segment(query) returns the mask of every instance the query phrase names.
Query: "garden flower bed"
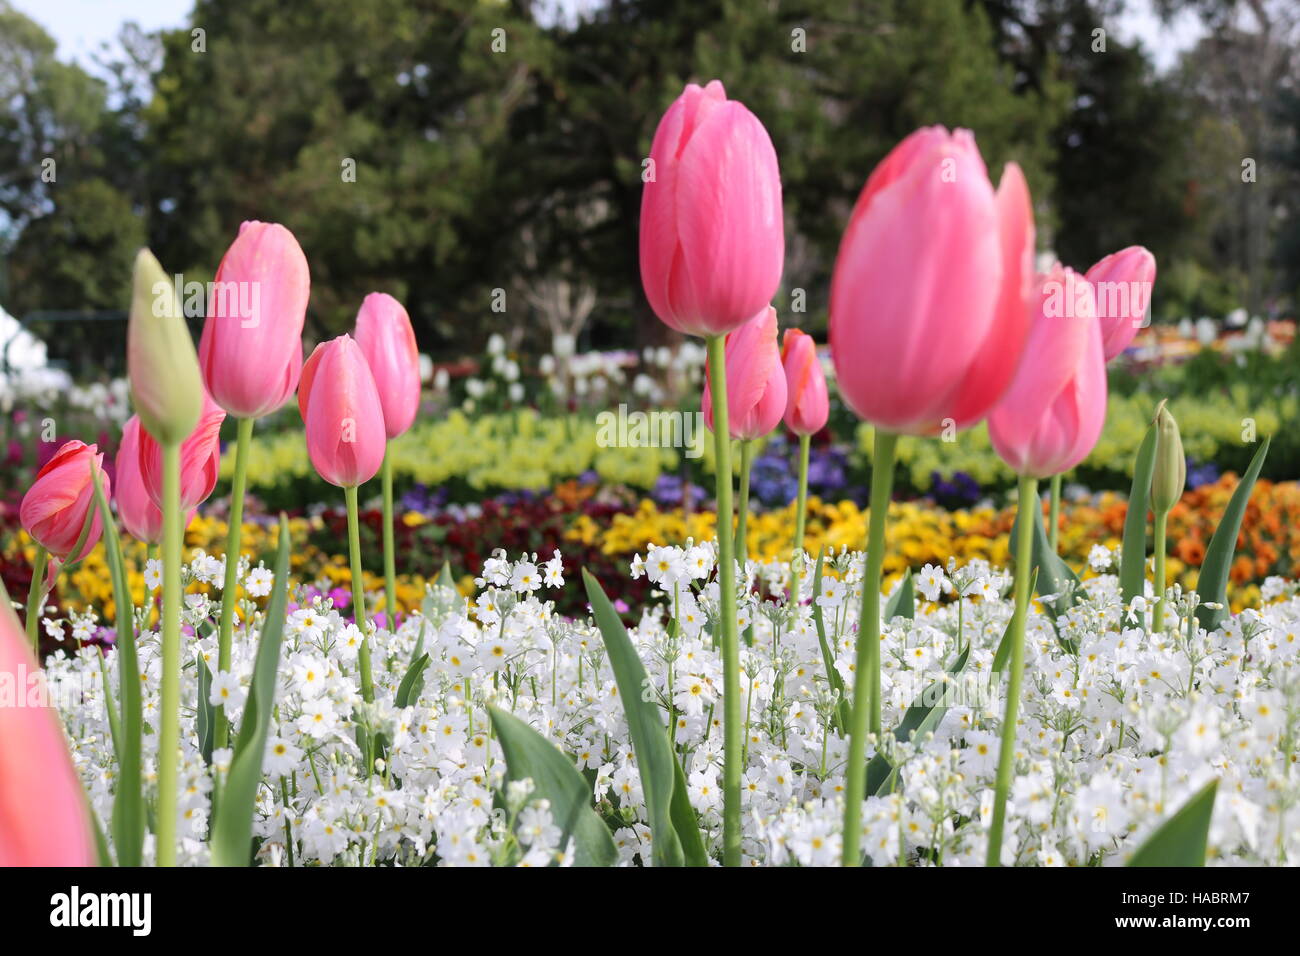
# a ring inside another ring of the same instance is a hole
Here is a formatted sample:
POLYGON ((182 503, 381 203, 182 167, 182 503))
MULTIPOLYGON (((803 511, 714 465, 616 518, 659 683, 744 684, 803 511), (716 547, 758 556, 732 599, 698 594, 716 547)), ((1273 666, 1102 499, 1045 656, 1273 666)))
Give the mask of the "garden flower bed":
MULTIPOLYGON (((363 705, 357 678, 358 628, 324 594, 308 599, 297 584, 284 626, 271 730, 253 830, 261 865, 534 865, 650 861, 650 812, 611 658, 589 618, 561 618, 551 609, 557 566, 496 558, 468 596, 431 586, 420 613, 375 634, 375 701, 363 705), (512 778, 492 708, 506 710, 560 749, 593 795, 606 838, 561 846, 564 806, 512 778), (369 775, 358 745, 358 728, 386 739, 385 757, 369 775), (493 812, 495 792, 505 793, 504 813, 493 812)), ((1300 851, 1289 793, 1300 728, 1300 601, 1286 584, 1263 609, 1234 615, 1213 632, 1188 631, 1188 602, 1174 601, 1163 629, 1126 626, 1113 573, 1089 579, 1085 598, 1056 621, 1035 610, 1027 623, 1026 694, 1015 742, 1022 770, 1012 792, 1002 861, 1042 865, 1120 865, 1165 818, 1212 779, 1220 782, 1210 833, 1209 863, 1231 865, 1287 862, 1300 851)), ((882 645, 886 727, 910 718, 917 734, 875 741, 862 824, 862 846, 873 864, 975 865, 983 861, 1004 687, 994 658, 1011 613, 1008 574, 977 559, 952 573, 932 568, 918 577, 916 599, 892 606, 882 645), (946 667, 945 696, 924 691, 946 667)), ((845 739, 838 722, 836 690, 851 678, 862 554, 845 551, 828 564, 816 601, 791 607, 782 592, 789 565, 766 561, 753 567, 755 591, 738 612, 754 638, 741 654, 745 725, 743 852, 746 864, 826 865, 839 861, 845 739), (828 671, 814 614, 821 618, 834 669, 828 671)), ((722 673, 711 627, 717 604, 711 548, 654 548, 635 563, 655 589, 628 635, 649 676, 648 697, 681 759, 705 854, 716 857, 720 839, 722 673)), ((78 771, 102 820, 111 818, 117 780, 104 690, 117 687, 119 658, 89 648, 48 662, 50 685, 78 689, 65 718, 78 771)), ((211 781, 229 773, 230 752, 210 751, 198 719, 182 733, 180 863, 207 863, 211 781)), ((215 661, 214 636, 195 637, 183 675, 182 711, 201 715, 219 699, 236 719, 246 706, 263 614, 239 638, 230 676, 199 678, 215 661)), ((139 635, 144 714, 158 711, 158 634, 139 635)), ((200 636, 207 632, 215 606, 206 600, 187 604, 184 621, 200 636)), ((602 582, 614 594, 636 583, 625 575, 602 582)), ((220 580, 199 559, 187 574, 220 580)), ((152 735, 145 735, 146 778, 152 763, 152 735)))

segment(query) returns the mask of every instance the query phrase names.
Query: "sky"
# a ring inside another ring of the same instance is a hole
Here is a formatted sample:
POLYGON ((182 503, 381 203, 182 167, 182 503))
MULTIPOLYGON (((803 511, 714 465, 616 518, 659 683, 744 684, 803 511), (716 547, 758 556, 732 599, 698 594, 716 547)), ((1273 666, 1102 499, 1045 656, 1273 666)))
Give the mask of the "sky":
MULTIPOLYGON (((134 20, 147 30, 182 26, 193 7, 193 0, 9 0, 15 7, 39 23, 57 40, 60 58, 75 61, 93 70, 92 57, 102 43, 112 41, 123 21, 134 20)), ((1190 14, 1181 17, 1169 28, 1164 27, 1152 12, 1150 0, 1129 0, 1128 10, 1115 27, 1124 41, 1138 36, 1151 52, 1159 69, 1166 69, 1174 63, 1179 53, 1193 44, 1202 31, 1199 22, 1190 14)), ((585 4, 586 0, 566 0, 585 4)))

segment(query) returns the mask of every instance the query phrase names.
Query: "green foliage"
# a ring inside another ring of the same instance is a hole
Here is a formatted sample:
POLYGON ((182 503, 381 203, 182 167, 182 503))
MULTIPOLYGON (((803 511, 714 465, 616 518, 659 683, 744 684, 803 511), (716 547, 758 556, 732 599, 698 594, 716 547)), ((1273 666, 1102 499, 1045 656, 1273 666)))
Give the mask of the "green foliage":
POLYGON ((1250 466, 1240 480, 1208 545, 1198 581, 1198 588, 1202 601, 1219 604, 1219 608, 1210 608, 1203 603, 1196 612, 1200 624, 1210 630, 1220 627, 1228 615, 1226 593, 1230 570, 1241 526, 1252 490, 1269 451, 1270 441, 1266 439, 1258 449, 1250 466))
MULTIPOLYGON (((1244 384, 1237 384, 1224 391, 1208 395, 1188 389, 1168 404, 1180 424, 1186 453, 1197 462, 1214 462, 1227 471, 1245 469, 1255 446, 1243 439, 1243 420, 1252 419, 1259 437, 1281 432, 1281 422, 1293 419, 1300 411, 1300 401, 1293 393, 1273 398, 1266 404, 1258 404, 1244 384)), ((985 424, 958 434, 954 443, 934 438, 900 437, 898 444, 899 480, 904 487, 921 492, 930 490, 935 472, 946 478, 959 471, 969 474, 985 489, 1010 488, 1015 482, 1014 474, 993 451, 985 424)), ((1069 477, 1097 489, 1126 489, 1130 485, 1132 463, 1146 432, 1155 403, 1150 394, 1111 395, 1105 427, 1096 447, 1069 477)), ((857 431, 857 452, 861 461, 869 463, 872 449, 872 426, 863 423, 857 431)), ((1295 477, 1282 468, 1270 474, 1276 478, 1295 477)))
POLYGON ((617 851, 609 830, 592 807, 591 789, 568 757, 532 727, 510 713, 490 705, 487 710, 505 758, 507 783, 530 779, 533 784, 532 797, 548 800, 554 822, 560 829, 562 846, 572 837, 574 843, 574 863, 578 866, 612 866, 617 859, 617 851))
POLYGON ((233 749, 234 753, 214 810, 210 840, 212 863, 218 866, 248 866, 251 859, 252 823, 258 787, 262 780, 262 766, 272 717, 286 610, 290 548, 287 518, 280 514, 278 548, 274 563, 274 584, 265 612, 247 701, 233 749))
POLYGON ((1217 790, 1217 778, 1193 796, 1171 817, 1152 833, 1127 862, 1128 867, 1200 867, 1205 865, 1208 837, 1217 790))

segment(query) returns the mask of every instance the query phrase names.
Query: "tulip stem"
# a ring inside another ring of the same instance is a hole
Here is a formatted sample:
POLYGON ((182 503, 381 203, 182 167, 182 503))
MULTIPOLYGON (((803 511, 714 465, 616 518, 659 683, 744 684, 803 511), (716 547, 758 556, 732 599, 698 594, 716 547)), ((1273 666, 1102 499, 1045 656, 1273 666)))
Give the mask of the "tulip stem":
POLYGON ((1059 521, 1061 500, 1062 474, 1052 476, 1050 485, 1049 538, 1049 543, 1051 550, 1054 554, 1059 554, 1059 521))
POLYGON ((879 734, 881 726, 880 661, 880 598, 888 507, 892 490, 897 435, 875 428, 864 579, 862 583, 863 600, 856 643, 854 682, 847 769, 842 863, 846 866, 860 866, 861 805, 865 796, 866 770, 865 748, 867 733, 879 734))
POLYGON ((1153 516, 1154 546, 1154 582, 1156 599, 1151 627, 1156 633, 1163 633, 1164 627, 1165 594, 1167 585, 1166 570, 1166 532, 1168 512, 1154 511, 1153 516))
POLYGON ((799 572, 803 566, 800 559, 796 565, 796 557, 804 549, 807 502, 808 475, 810 451, 810 435, 802 434, 799 436, 800 450, 798 487, 792 559, 791 607, 797 607, 799 603, 799 572))
POLYGON ((177 791, 180 685, 180 641, 182 518, 180 499, 180 442, 162 444, 163 472, 163 529, 162 562, 163 566, 162 673, 157 762, 158 786, 156 824, 156 863, 160 866, 174 866, 176 861, 177 791))
MULTIPOLYGON (((1021 475, 1019 479, 1019 518, 1014 558, 1015 566, 1014 587, 1015 607, 1009 639, 1011 643, 1010 668, 1004 717, 1002 725, 998 767, 986 859, 986 866, 1000 866, 1002 841, 1007 800, 1013 774, 1017 722, 1024 665, 1024 643, 1028 605, 1033 526, 1025 509, 1037 503, 1037 479, 1021 475)), ((1036 513, 1032 520, 1039 520, 1036 513)))
POLYGON ((366 616, 364 583, 360 553, 358 504, 358 491, 356 486, 344 488, 347 512, 351 583, 355 623, 363 635, 358 656, 362 697, 367 702, 373 702, 374 696, 368 626, 366 616))
POLYGON ((32 569, 32 575, 29 591, 25 626, 27 640, 31 644, 34 656, 40 662, 39 643, 39 623, 43 603, 47 593, 44 587, 44 580, 47 571, 49 554, 44 546, 37 544, 37 550, 32 569))
POLYGON ((737 559, 743 570, 747 565, 748 556, 747 541, 747 520, 749 509, 750 476, 753 449, 751 440, 740 440, 739 494, 737 513, 735 547, 737 559))
POLYGON ((383 503, 383 553, 385 580, 385 609, 388 629, 392 632, 397 632, 397 612, 395 574, 395 555, 391 452, 387 447, 381 470, 381 476, 383 503))
POLYGON ((742 723, 739 673, 740 666, 737 628, 735 559, 732 534, 732 496, 729 415, 726 381, 725 340, 723 336, 708 336, 707 341, 708 369, 711 394, 720 398, 713 403, 715 454, 719 596, 720 604, 718 625, 723 663, 724 702, 723 861, 726 866, 739 866, 741 861, 741 767, 742 723))
MULTIPOLYGON (((238 587, 238 575, 247 466, 254 420, 250 418, 237 419, 237 432, 234 471, 232 479, 227 539, 225 553, 226 558, 218 641, 218 672, 230 671, 233 626, 238 587)), ((214 749, 228 747, 229 721, 223 707, 214 715, 214 749)))

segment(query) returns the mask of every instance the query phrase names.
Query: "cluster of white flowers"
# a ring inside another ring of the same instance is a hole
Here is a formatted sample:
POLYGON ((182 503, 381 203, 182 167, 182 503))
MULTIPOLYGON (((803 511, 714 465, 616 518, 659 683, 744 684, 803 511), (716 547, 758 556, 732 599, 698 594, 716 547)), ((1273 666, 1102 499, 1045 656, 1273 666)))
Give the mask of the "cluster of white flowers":
MULTIPOLYGON (((323 597, 292 608, 286 621, 273 720, 255 826, 259 861, 271 865, 545 865, 574 859, 549 806, 523 782, 510 783, 486 705, 511 711, 566 753, 591 784, 593 804, 612 832, 623 865, 649 862, 649 821, 622 701, 598 630, 591 621, 560 618, 543 596, 564 583, 559 558, 497 553, 486 564, 470 598, 437 587, 396 632, 371 629, 375 701, 363 702, 357 671, 362 632, 323 597), (398 706, 403 676, 424 653, 431 659, 413 696, 398 706), (383 741, 370 772, 358 739, 383 741)), ((1213 864, 1287 864, 1299 860, 1300 603, 1291 584, 1275 582, 1265 608, 1233 615, 1213 633, 1196 626, 1193 597, 1172 590, 1162 630, 1123 607, 1113 574, 1091 576, 1077 602, 1054 620, 1036 606, 1028 620, 1024 687, 1003 862, 1027 865, 1117 865, 1209 779, 1220 779, 1209 840, 1213 864)), ((863 847, 874 865, 979 865, 984 859, 1004 698, 992 661, 1012 611, 1006 572, 976 561, 917 574, 914 618, 899 612, 882 629, 883 726, 895 728, 912 705, 934 707, 920 734, 871 740, 867 754, 886 758, 894 773, 871 775, 862 818, 863 847)), ((845 550, 827 557, 816 594, 809 561, 800 556, 799 605, 787 604, 788 566, 750 562, 739 590, 744 737, 743 854, 749 865, 832 865, 839 860, 846 738, 840 725, 841 688, 852 688, 863 555, 845 550)), ((719 605, 714 545, 688 542, 683 547, 653 547, 631 567, 658 590, 628 632, 649 673, 644 698, 657 701, 687 778, 689 795, 711 854, 720 857, 723 753, 722 660, 712 638, 719 605)), ((51 676, 78 676, 87 690, 64 720, 99 819, 110 818, 116 774, 101 684, 98 649, 49 659, 51 676)), ((247 697, 262 616, 237 630, 231 669, 218 671, 212 601, 185 607, 189 647, 183 679, 183 715, 197 711, 200 666, 211 669, 207 703, 238 722, 247 697)), ((226 772, 232 755, 219 748, 205 760, 192 718, 182 717, 182 860, 203 863, 213 781, 226 772)), ((146 724, 156 725, 160 671, 157 635, 145 628, 139 640, 146 724)), ((145 732, 146 786, 153 785, 155 737, 145 732)), ((103 672, 116 688, 116 659, 110 652, 103 672)), ((246 589, 262 571, 240 568, 246 589)))

